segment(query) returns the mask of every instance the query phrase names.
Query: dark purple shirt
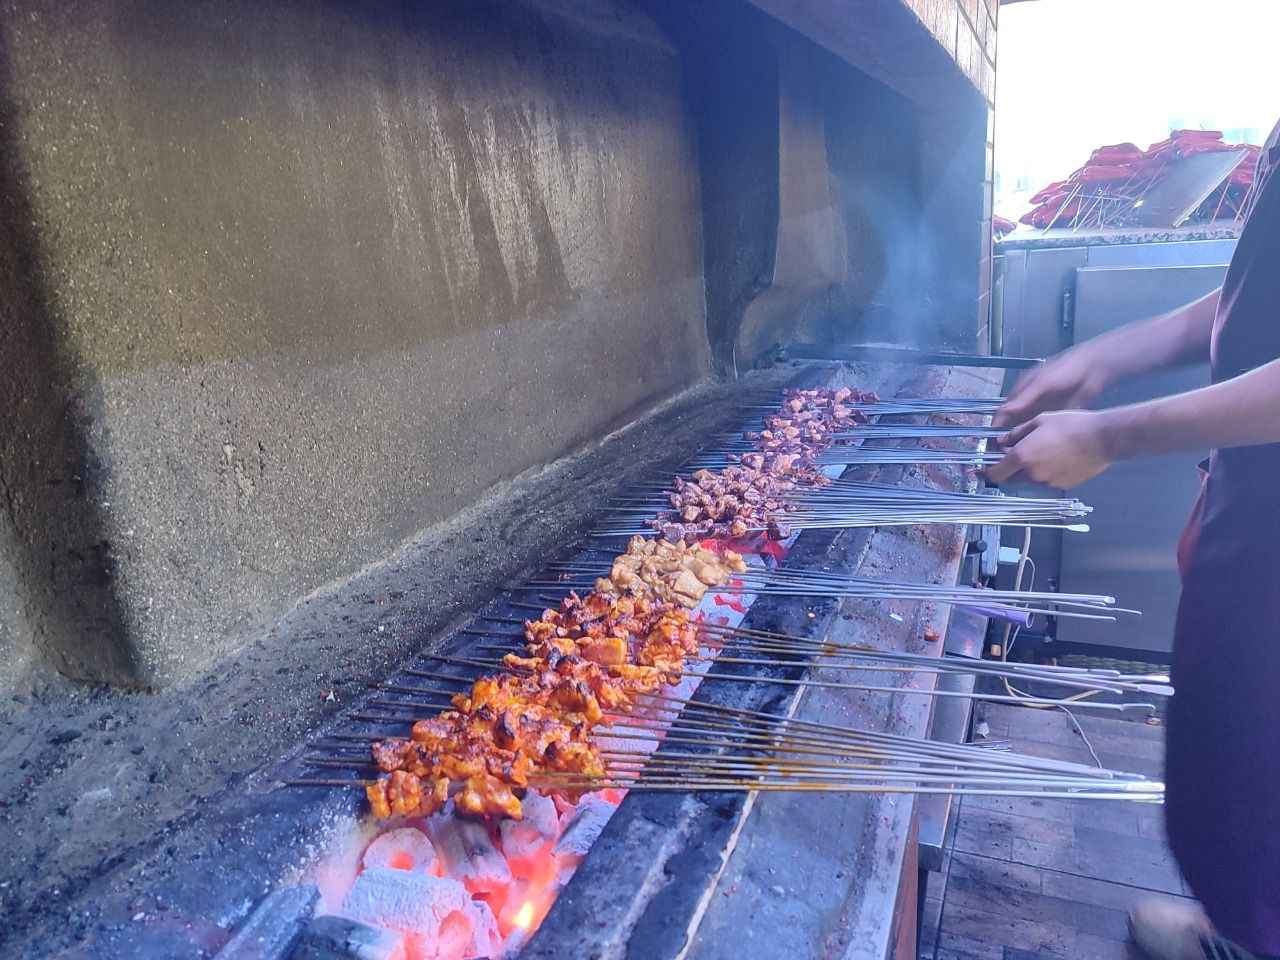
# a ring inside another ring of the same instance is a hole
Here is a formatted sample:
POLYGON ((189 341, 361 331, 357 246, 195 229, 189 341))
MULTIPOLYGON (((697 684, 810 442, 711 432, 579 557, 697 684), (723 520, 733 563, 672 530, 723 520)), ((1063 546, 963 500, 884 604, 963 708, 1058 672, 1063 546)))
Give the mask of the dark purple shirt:
MULTIPOLYGON (((1214 450, 1178 556, 1184 584, 1175 633, 1173 679, 1177 692, 1171 703, 1167 748, 1167 822, 1169 839, 1190 885, 1220 932, 1257 953, 1280 956, 1280 636, 1280 443, 1214 450)), ((1230 379, 1280 357, 1280 139, 1279 123, 1262 151, 1244 228, 1224 283, 1213 332, 1210 361, 1214 383, 1230 379)))

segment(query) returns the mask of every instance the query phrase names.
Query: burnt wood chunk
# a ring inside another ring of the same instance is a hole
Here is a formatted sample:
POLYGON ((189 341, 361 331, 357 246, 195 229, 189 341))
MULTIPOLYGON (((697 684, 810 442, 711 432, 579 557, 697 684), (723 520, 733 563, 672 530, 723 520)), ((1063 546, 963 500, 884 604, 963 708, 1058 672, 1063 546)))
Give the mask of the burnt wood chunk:
POLYGON ((404 937, 400 934, 383 928, 375 927, 337 916, 324 916, 313 919, 306 927, 290 960, 400 960, 404 955, 404 937))
POLYGON ((276 891, 261 901, 231 939, 216 956, 218 960, 284 960, 288 957, 304 926, 310 918, 319 896, 319 889, 313 885, 287 887, 276 891))

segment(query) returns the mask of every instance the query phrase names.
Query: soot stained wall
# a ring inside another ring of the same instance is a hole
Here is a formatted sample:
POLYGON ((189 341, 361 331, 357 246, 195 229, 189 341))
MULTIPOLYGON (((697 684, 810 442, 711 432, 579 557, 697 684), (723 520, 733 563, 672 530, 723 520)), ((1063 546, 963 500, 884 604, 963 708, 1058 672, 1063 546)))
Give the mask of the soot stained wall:
POLYGON ((804 4, 781 0, 752 5, 741 0, 711 0, 691 6, 675 0, 643 0, 685 56, 685 86, 697 127, 702 167, 708 327, 716 367, 726 373, 768 359, 775 347, 801 338, 845 342, 879 339, 900 343, 973 346, 980 320, 984 153, 989 116, 984 99, 922 21, 898 0, 860 0, 855 4, 804 4))
POLYGON ((140 686, 170 683, 200 670, 304 594, 377 558, 418 529, 453 514, 496 481, 559 455, 708 373, 697 153, 683 94, 680 58, 649 19, 619 2, 163 2, 159 0, 13 0, 0 6, 0 325, 0 686, 41 657, 71 676, 140 686))

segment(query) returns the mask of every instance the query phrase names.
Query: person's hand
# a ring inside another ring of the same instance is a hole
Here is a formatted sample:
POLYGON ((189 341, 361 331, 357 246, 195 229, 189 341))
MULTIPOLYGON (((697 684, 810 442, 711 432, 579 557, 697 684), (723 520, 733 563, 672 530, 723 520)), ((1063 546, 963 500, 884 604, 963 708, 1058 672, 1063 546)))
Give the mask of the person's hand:
POLYGON ((1002 483, 1017 475, 1060 489, 1068 489, 1095 477, 1106 469, 1113 459, 1107 450, 1103 413, 1087 411, 1066 411, 1040 414, 1016 427, 999 440, 1005 451, 1003 458, 986 470, 987 478, 994 483, 1002 483))
POLYGON ((997 427, 1016 427, 1045 412, 1085 407, 1095 399, 1107 385, 1104 357, 1090 343, 1072 349, 1050 360, 1040 368, 1026 374, 1019 380, 1006 401, 996 413, 992 424, 997 427))

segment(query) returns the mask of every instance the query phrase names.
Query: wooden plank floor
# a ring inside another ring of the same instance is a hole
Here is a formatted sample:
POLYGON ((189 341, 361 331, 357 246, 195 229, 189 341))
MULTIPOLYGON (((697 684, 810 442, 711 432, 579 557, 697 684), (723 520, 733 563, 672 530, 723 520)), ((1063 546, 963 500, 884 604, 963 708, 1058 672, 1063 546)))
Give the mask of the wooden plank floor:
MULTIPOLYGON (((921 941, 921 960, 1127 960, 1140 956, 1127 941, 1127 910, 1146 897, 1185 897, 1189 894, 1166 846, 1160 807, 1124 803, 965 797, 959 802, 955 834, 943 873, 930 875, 921 941)), ((1009 739, 1014 751, 1092 764, 1088 748, 1064 712, 986 704, 980 711, 993 739, 1009 739)), ((1103 765, 1159 777, 1163 758, 1163 728, 1129 720, 1101 719, 1077 710, 1076 717, 1103 765)))

